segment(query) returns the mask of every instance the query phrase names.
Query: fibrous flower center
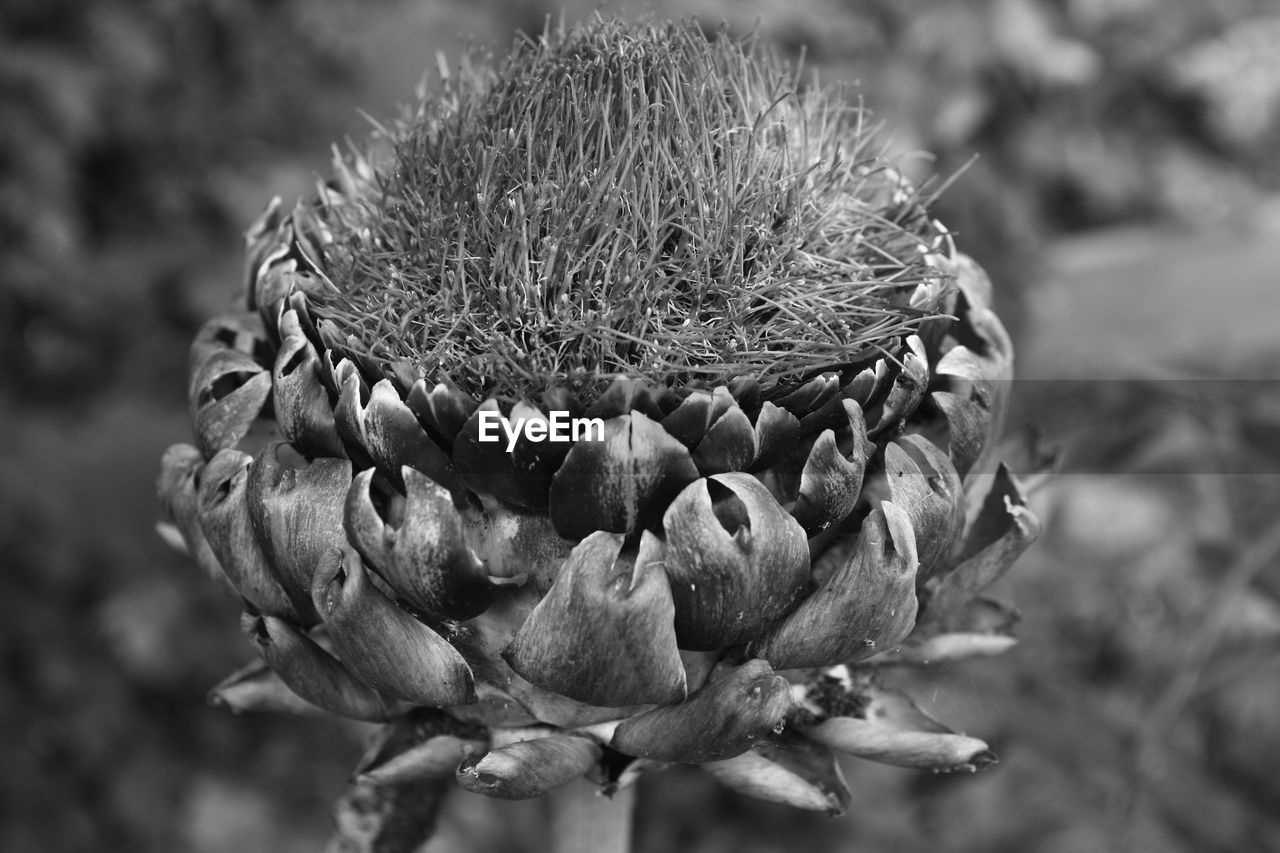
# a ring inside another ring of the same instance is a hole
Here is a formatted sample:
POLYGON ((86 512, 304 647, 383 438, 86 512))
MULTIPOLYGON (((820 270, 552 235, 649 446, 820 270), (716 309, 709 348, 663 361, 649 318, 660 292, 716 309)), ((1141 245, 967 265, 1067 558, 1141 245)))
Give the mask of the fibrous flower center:
POLYGON ((326 255, 337 291, 316 309, 377 358, 410 361, 428 377, 446 375, 466 392, 515 399, 564 384, 588 400, 619 374, 675 383, 712 385, 751 375, 768 389, 880 356, 887 341, 908 331, 934 306, 907 303, 917 284, 939 278, 926 259, 946 235, 926 217, 926 202, 885 160, 865 113, 840 92, 801 87, 797 74, 756 41, 706 35, 690 23, 635 28, 599 21, 578 29, 521 41, 496 68, 467 59, 397 123, 382 130, 385 152, 358 193, 325 211, 335 242, 326 255))

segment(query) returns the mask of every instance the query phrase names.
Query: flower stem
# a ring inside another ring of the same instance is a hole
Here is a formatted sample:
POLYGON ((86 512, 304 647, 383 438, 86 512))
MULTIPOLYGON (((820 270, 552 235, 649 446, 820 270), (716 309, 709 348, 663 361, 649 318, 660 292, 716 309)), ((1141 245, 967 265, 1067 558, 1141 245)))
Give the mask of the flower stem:
POLYGON ((632 819, 635 795, 635 785, 618 791, 611 797, 600 796, 595 786, 583 780, 578 780, 550 794, 550 815, 551 853, 628 853, 631 847, 632 819))
POLYGON ((379 787, 355 784, 339 802, 334 811, 335 832, 326 848, 326 853, 414 853, 434 834, 438 812, 446 794, 453 786, 452 778, 379 787))

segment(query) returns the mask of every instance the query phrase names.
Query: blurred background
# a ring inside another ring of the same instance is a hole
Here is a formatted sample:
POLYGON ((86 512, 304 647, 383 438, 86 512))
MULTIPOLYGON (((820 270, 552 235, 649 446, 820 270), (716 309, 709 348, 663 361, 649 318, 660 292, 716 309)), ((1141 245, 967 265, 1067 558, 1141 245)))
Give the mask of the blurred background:
MULTIPOLYGON (((915 172, 948 176, 969 163, 936 210, 994 278, 1021 356, 1015 435, 1035 428, 1062 451, 1062 473, 1033 497, 1049 530, 1001 590, 1022 609, 1021 643, 1003 658, 953 666, 915 693, 940 718, 991 741, 1002 763, 978 776, 938 777, 857 762, 846 767, 854 803, 833 820, 744 800, 699 775, 672 770, 640 790, 638 851, 1223 851, 1280 851, 1280 399, 1280 7, 1260 0, 658 0, 621 9, 758 31, 829 80, 860 80, 866 104, 892 127, 915 172)), ((317 851, 329 834, 329 812, 360 752, 360 731, 329 720, 236 717, 205 704, 206 690, 252 654, 237 630, 238 607, 157 539, 153 479, 164 447, 187 438, 185 347, 203 320, 230 305, 240 286, 239 235, 274 193, 290 203, 326 171, 330 142, 365 136, 370 116, 388 116, 442 53, 454 59, 468 42, 504 51, 517 31, 538 31, 562 6, 539 0, 97 0, 2 0, 0 14, 0 615, 0 849, 7 851, 317 851)), ((545 818, 538 803, 505 805, 456 791, 429 851, 538 851, 545 818)), ((594 3, 565 2, 568 22, 591 13, 594 3)))

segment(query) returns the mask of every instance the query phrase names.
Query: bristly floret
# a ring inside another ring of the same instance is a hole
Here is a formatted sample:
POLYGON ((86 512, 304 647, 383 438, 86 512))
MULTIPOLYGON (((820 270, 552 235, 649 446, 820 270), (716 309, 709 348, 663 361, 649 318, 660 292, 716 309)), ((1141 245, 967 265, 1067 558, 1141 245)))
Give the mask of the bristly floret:
POLYGON ((947 236, 926 216, 927 201, 887 164, 863 109, 836 91, 801 87, 795 72, 757 40, 705 35, 694 23, 635 26, 600 19, 574 29, 521 40, 496 68, 467 61, 386 132, 391 150, 366 191, 327 215, 337 241, 329 274, 341 292, 317 310, 379 357, 411 360, 430 378, 445 374, 470 394, 517 398, 563 383, 588 398, 619 374, 686 383, 720 383, 754 375, 768 388, 880 355, 890 339, 912 329, 924 312, 906 302, 917 284, 939 277, 925 259, 947 236))

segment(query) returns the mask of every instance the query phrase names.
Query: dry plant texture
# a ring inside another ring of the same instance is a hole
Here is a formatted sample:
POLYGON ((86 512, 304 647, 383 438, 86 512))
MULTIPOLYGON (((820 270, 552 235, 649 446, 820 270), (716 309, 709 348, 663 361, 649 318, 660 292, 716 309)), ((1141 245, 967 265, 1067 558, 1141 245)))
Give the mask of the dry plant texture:
POLYGON ((907 296, 920 282, 939 278, 926 258, 947 236, 926 214, 927 201, 885 159, 867 113, 842 91, 809 87, 760 40, 741 44, 686 23, 629 28, 615 22, 522 39, 502 63, 464 61, 397 123, 380 131, 385 150, 370 191, 325 213, 337 240, 331 273, 339 292, 320 311, 377 357, 411 360, 429 376, 448 374, 470 393, 518 398, 560 383, 589 398, 615 376, 641 373, 678 382, 720 383, 744 375, 783 385, 884 354, 878 345, 911 329, 932 305, 907 306, 907 296))

